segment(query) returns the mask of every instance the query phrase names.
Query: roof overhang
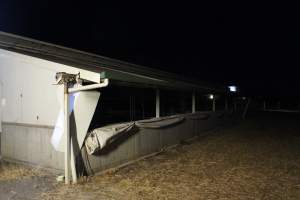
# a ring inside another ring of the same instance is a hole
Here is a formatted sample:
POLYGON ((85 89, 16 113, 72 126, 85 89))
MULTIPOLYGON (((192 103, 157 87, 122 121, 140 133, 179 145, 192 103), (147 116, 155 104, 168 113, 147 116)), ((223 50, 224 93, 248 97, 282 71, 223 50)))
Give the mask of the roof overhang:
POLYGON ((109 78, 113 84, 123 84, 149 87, 191 90, 219 93, 226 93, 226 87, 214 84, 209 84, 190 79, 186 79, 181 76, 159 70, 129 63, 81 51, 39 41, 18 36, 11 34, 0 32, 0 48, 11 51, 59 63, 81 69, 101 74, 101 78, 109 78))

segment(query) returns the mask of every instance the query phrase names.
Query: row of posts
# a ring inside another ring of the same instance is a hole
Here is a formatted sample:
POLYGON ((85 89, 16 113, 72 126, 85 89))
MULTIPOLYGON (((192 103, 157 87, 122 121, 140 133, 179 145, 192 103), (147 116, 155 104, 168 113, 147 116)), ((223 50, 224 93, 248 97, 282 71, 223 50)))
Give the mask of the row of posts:
MULTIPOLYGON (((263 106, 262 106, 264 111, 267 110, 267 103, 265 99, 263 102, 263 106)), ((273 109, 279 109, 277 110, 281 109, 281 103, 282 102, 278 101, 276 107, 273 109)))
MULTIPOLYGON (((159 118, 160 116, 160 90, 158 89, 156 89, 156 118, 159 118)), ((195 113, 196 111, 196 94, 194 91, 192 94, 192 113, 195 113)), ((216 99, 214 96, 212 99, 212 111, 215 112, 216 110, 216 99)), ((225 109, 227 112, 228 108, 228 101, 226 97, 225 99, 225 109)), ((234 106, 236 109, 236 104, 234 106)))

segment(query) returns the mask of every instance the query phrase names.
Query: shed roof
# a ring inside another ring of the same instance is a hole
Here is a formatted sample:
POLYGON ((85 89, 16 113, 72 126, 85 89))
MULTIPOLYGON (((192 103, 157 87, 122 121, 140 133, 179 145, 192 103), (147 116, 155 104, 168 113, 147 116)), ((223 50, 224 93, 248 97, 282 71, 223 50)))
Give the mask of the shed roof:
POLYGON ((0 48, 11 51, 59 63, 95 72, 100 73, 102 78, 109 78, 112 83, 148 87, 177 89, 192 90, 196 90, 210 92, 225 93, 227 89, 223 86, 215 84, 210 84, 191 79, 188 79, 180 75, 175 74, 147 67, 126 62, 106 57, 69 48, 36 40, 2 32, 0 30, 0 48))

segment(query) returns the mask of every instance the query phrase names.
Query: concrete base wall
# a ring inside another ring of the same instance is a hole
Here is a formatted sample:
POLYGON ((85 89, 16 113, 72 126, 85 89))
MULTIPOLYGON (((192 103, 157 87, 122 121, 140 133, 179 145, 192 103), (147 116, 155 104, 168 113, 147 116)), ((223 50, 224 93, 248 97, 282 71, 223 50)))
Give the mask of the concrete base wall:
POLYGON ((64 154, 59 152, 55 151, 50 142, 53 130, 53 127, 39 126, 21 124, 9 123, 2 123, 1 146, 1 155, 3 159, 8 160, 20 162, 27 164, 34 165, 46 168, 56 169, 60 170, 64 168, 64 154))
MULTIPOLYGON (((159 151, 163 148, 180 143, 180 141, 188 139, 202 134, 219 126, 232 123, 234 120, 234 116, 228 114, 222 115, 223 112, 209 112, 210 117, 206 119, 197 118, 197 116, 203 115, 203 113, 188 114, 183 116, 187 117, 182 123, 162 129, 151 129, 141 128, 138 131, 119 140, 114 143, 98 155, 86 155, 84 147, 82 150, 82 154, 83 162, 88 172, 92 172, 97 172, 120 165, 143 156, 159 151)), ((1 138, 1 154, 4 159, 9 160, 13 160, 37 166, 61 170, 64 170, 64 154, 60 152, 55 151, 50 142, 53 130, 53 127, 44 127, 31 125, 7 123, 3 123, 1 138)))

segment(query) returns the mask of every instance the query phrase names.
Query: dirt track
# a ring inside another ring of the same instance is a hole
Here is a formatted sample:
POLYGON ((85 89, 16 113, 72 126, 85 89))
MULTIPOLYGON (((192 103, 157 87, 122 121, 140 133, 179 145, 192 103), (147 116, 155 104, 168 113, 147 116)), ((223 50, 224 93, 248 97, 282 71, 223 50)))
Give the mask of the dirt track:
POLYGON ((254 120, 248 120, 237 126, 231 128, 221 129, 209 135, 202 137, 191 143, 179 145, 178 147, 146 160, 141 161, 117 171, 94 177, 75 186, 54 185, 49 181, 46 191, 38 193, 42 199, 157 199, 257 199, 300 199, 300 115, 286 115, 270 114, 264 117, 259 117, 254 120))

